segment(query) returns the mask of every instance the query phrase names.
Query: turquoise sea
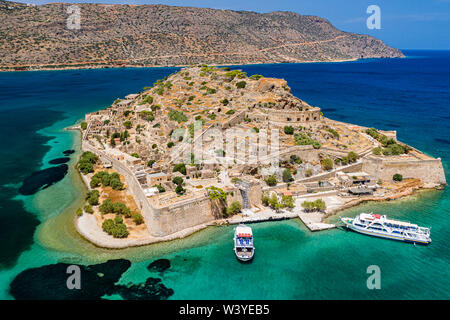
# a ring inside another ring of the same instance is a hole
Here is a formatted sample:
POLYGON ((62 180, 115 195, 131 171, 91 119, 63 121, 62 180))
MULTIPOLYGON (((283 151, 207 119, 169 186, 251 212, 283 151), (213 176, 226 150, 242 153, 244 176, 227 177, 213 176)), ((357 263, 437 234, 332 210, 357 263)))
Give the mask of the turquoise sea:
MULTIPOLYGON (((85 191, 73 167, 80 152, 78 134, 62 130, 79 120, 87 113, 106 107, 117 98, 136 92, 178 69, 174 68, 124 68, 117 69, 49 71, 0 73, 0 128, 2 147, 0 151, 0 299, 13 299, 9 284, 24 270, 59 263, 86 265, 121 258, 131 261, 131 267, 122 275, 118 283, 126 285, 144 283, 149 277, 161 279, 163 286, 174 290, 168 299, 450 299, 450 233, 449 229, 450 199, 449 187, 441 191, 422 192, 408 198, 381 204, 368 203, 342 212, 329 219, 336 222, 339 215, 355 215, 362 211, 371 211, 430 227, 433 243, 426 247, 373 238, 337 229, 318 233, 310 233, 298 219, 254 224, 256 252, 254 262, 242 265, 233 257, 232 242, 233 226, 209 228, 182 240, 123 250, 108 250, 95 247, 78 236, 73 227, 74 211, 80 205, 85 191), (366 268, 377 264, 381 270, 381 290, 368 290, 366 268), (156 259, 169 259, 171 266, 165 272, 148 271, 147 266, 156 259), (23 195, 23 181, 28 187, 48 183, 48 187, 30 195, 23 195), (48 162, 62 157, 70 157, 66 176, 63 165, 48 162), (66 156, 62 152, 71 149, 76 153, 66 156)), ((399 139, 433 156, 442 158, 448 182, 450 177, 450 51, 404 51, 408 58, 389 60, 376 59, 353 62, 238 66, 250 75, 255 74, 286 79, 295 95, 313 105, 320 106, 329 118, 382 129, 397 130, 399 139)), ((26 278, 31 287, 50 281, 56 275, 50 273, 26 278)), ((114 293, 103 297, 120 300, 125 294, 114 293)))

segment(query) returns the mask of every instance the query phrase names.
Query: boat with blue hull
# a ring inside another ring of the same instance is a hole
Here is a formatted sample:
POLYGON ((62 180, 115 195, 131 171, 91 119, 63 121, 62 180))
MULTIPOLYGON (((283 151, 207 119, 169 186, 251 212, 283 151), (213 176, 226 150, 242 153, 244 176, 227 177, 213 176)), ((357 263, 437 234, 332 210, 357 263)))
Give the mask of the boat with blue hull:
POLYGON ((347 228, 356 232, 372 236, 389 239, 426 245, 431 244, 430 229, 406 222, 388 219, 383 215, 368 213, 362 213, 354 218, 342 217, 341 220, 347 228))

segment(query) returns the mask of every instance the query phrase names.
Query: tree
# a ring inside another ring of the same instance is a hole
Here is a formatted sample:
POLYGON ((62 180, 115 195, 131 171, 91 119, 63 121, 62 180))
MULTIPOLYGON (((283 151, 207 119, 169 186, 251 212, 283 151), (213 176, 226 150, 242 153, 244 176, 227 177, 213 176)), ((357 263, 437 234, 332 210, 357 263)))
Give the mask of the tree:
POLYGON ((246 84, 246 81, 241 81, 236 83, 236 87, 239 89, 245 88, 246 84))
POLYGON ((147 166, 152 167, 152 166, 156 161, 157 160, 152 160, 154 159, 150 160, 147 162, 147 166))
POLYGON ((294 180, 290 171, 287 167, 283 172, 282 175, 283 182, 288 183, 286 182, 290 182, 294 180))
POLYGON ((284 129, 284 133, 288 135, 292 135, 294 132, 294 128, 291 126, 285 126, 284 129))
POLYGON ((158 185, 153 185, 153 187, 156 187, 158 189, 159 193, 162 193, 166 191, 164 187, 160 184, 158 185))
POLYGON ((115 179, 111 179, 110 184, 110 186, 113 188, 111 189, 118 190, 122 190, 124 186, 122 182, 118 179, 114 178, 115 179))
POLYGON ((126 127, 124 128, 130 129, 132 125, 131 121, 128 120, 124 122, 123 121, 123 125, 126 127))
POLYGON ((174 142, 170 141, 167 145, 168 148, 172 148, 174 146, 174 142))
POLYGON ((178 176, 177 176, 173 178, 172 182, 177 185, 181 185, 183 182, 183 178, 178 176))
POLYGON ((184 175, 186 175, 186 168, 184 163, 182 163, 174 165, 173 170, 173 172, 179 172, 183 174, 184 175))
POLYGON ((79 207, 76 211, 76 215, 78 216, 82 216, 83 214, 83 210, 80 208, 79 207))
POLYGON ((277 180, 275 175, 272 175, 268 176, 265 180, 266 184, 270 186, 275 186, 277 184, 277 180))
POLYGON ((312 176, 313 172, 312 169, 307 169, 305 172, 305 176, 308 177, 312 176))
POLYGON ((349 152, 347 156, 348 159, 350 163, 355 162, 359 157, 359 155, 357 153, 353 152, 349 152))
POLYGON ((83 121, 80 125, 80 126, 82 130, 86 130, 87 128, 87 123, 83 121))
POLYGON ((324 159, 323 159, 321 163, 323 169, 329 171, 327 170, 331 170, 333 167, 333 163, 332 159, 328 158, 324 159))
POLYGON ((97 190, 92 190, 87 193, 86 200, 88 201, 89 205, 98 205, 99 201, 99 191, 97 190))
POLYGON ((84 207, 84 211, 90 214, 94 214, 92 213, 94 212, 92 206, 89 204, 84 207))
POLYGON ((101 182, 101 179, 99 177, 95 176, 94 175, 91 179, 90 183, 90 187, 93 188, 95 188, 99 186, 101 182))
POLYGON ((107 198, 109 199, 104 200, 100 206, 99 207, 100 212, 103 214, 112 213, 113 211, 113 204, 112 199, 107 198))
POLYGON ((214 200, 219 199, 226 202, 227 196, 226 192, 223 191, 223 189, 213 186, 211 186, 205 189, 209 190, 208 191, 208 195, 210 200, 214 200))
POLYGON ((401 181, 403 180, 403 176, 402 175, 397 173, 398 174, 394 174, 393 176, 393 180, 396 181, 401 181))
POLYGON ((283 195, 281 201, 281 206, 283 207, 294 208, 295 204, 294 205, 294 200, 292 196, 287 196, 283 195))
POLYGON ((227 217, 228 217, 237 213, 241 211, 242 207, 241 203, 237 201, 233 201, 230 206, 226 209, 226 213, 227 217))
POLYGON ((175 188, 175 192, 179 195, 180 195, 184 194, 186 190, 180 185, 177 185, 176 190, 175 188))

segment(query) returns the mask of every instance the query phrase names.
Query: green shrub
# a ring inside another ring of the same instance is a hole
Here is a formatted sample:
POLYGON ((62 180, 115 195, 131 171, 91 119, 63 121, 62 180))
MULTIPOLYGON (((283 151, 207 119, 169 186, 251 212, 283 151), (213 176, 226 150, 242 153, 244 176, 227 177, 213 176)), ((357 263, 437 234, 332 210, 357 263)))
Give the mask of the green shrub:
POLYGON ((140 213, 135 212, 132 214, 132 218, 135 224, 138 225, 142 224, 144 222, 144 218, 143 217, 140 213))
POLYGON ((397 173, 398 174, 394 174, 393 176, 393 180, 396 181, 401 181, 403 180, 403 176, 402 175, 397 173))
POLYGON ((87 128, 87 122, 83 121, 84 122, 81 122, 80 126, 82 130, 86 130, 87 128))
POLYGON ((174 165, 173 170, 173 172, 179 172, 183 174, 184 175, 186 175, 186 168, 184 163, 182 163, 174 165))
POLYGON ((159 184, 160 185, 153 185, 153 187, 156 187, 158 189, 159 193, 162 193, 166 191, 164 187, 163 186, 159 184))
POLYGON ((333 163, 332 159, 328 158, 321 160, 322 169, 323 168, 325 170, 331 170, 333 167, 333 163))
POLYGON ((186 190, 180 185, 177 185, 176 190, 175 188, 175 192, 179 195, 180 195, 184 194, 186 190))
POLYGON ((84 211, 90 214, 93 214, 94 211, 91 205, 87 205, 84 207, 84 211))
POLYGON ((175 110, 171 110, 169 113, 169 119, 173 121, 177 121, 178 123, 185 122, 189 119, 187 117, 183 112, 175 110))
POLYGON ((277 180, 275 175, 272 175, 268 176, 265 180, 266 184, 270 186, 275 186, 277 184, 277 180))
POLYGON ((83 210, 80 208, 79 207, 76 211, 76 215, 78 216, 82 216, 83 214, 83 210))
POLYGON ((241 211, 242 207, 241 203, 237 201, 233 201, 230 206, 226 209, 226 216, 228 217, 237 213, 241 211))
POLYGON ((98 160, 98 156, 91 152, 87 151, 82 154, 79 160, 77 165, 79 170, 84 174, 88 174, 89 173, 94 172, 94 165, 98 160))
POLYGON ((123 125, 128 129, 129 129, 133 126, 132 125, 131 121, 128 120, 124 122, 123 121, 123 125))
POLYGON ((285 126, 284 129, 284 133, 288 135, 292 135, 294 132, 294 128, 291 126, 285 126))
POLYGON ((98 205, 99 201, 99 191, 97 190, 92 190, 87 193, 86 199, 91 206, 94 205, 98 205))
POLYGON ((246 81, 241 81, 236 83, 236 87, 239 89, 241 89, 245 88, 246 84, 246 81))
POLYGON ((172 182, 177 185, 181 185, 183 182, 183 178, 178 176, 177 176, 173 178, 172 182))

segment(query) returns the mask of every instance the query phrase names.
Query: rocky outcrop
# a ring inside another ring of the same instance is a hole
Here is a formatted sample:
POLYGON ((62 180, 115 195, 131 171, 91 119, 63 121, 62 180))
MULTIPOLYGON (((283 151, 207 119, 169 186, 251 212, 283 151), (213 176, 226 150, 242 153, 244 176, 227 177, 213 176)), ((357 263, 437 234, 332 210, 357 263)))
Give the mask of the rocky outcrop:
POLYGON ((347 60, 365 58, 381 58, 404 57, 401 52, 370 36, 344 32, 337 29, 325 19, 313 16, 306 16, 290 12, 277 12, 265 13, 156 5, 125 5, 79 4, 81 16, 81 30, 71 30, 67 28, 67 8, 72 4, 54 3, 38 6, 32 6, 0 0, 0 69, 8 70, 45 67, 50 68, 123 65, 145 66, 188 65, 192 63, 227 64, 270 63, 347 60))

